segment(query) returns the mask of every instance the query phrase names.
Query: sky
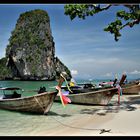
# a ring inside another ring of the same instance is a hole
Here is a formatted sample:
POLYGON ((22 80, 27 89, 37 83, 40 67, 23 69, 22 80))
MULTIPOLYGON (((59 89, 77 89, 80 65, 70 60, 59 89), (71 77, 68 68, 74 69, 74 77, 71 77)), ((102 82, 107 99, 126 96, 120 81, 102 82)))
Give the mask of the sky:
POLYGON ((90 16, 83 20, 77 18, 71 21, 69 17, 64 14, 64 4, 4 4, 0 4, 0 58, 5 57, 5 49, 9 42, 8 41, 11 35, 11 31, 13 31, 15 27, 17 20, 21 13, 32 10, 37 9, 42 9, 47 11, 50 18, 50 23, 52 34, 55 44, 55 54, 69 69, 72 73, 73 78, 92 79, 92 80, 97 79, 113 79, 116 77, 121 78, 122 74, 126 73, 128 79, 135 79, 140 78, 140 62, 139 64, 140 56, 140 25, 137 25, 132 28, 126 27, 121 32, 122 35, 118 42, 115 41, 113 35, 107 32, 104 32, 103 29, 111 22, 115 20, 115 12, 122 9, 122 5, 112 7, 108 10, 100 13, 94 16, 90 16))

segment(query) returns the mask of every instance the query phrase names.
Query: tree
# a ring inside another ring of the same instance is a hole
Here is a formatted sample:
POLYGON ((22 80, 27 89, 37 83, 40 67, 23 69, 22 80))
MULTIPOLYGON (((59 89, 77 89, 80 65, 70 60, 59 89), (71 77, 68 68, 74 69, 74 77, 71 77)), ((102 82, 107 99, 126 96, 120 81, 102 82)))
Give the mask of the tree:
MULTIPOLYGON (((116 42, 117 41, 120 40, 117 38, 121 36, 120 30, 127 26, 132 27, 135 25, 140 23, 140 6, 138 3, 137 5, 131 4, 132 5, 128 4, 130 5, 121 5, 126 8, 123 8, 125 9, 116 12, 116 20, 113 22, 109 23, 107 27, 104 28, 104 31, 111 32, 109 33, 114 34, 114 38, 116 42)), ((121 6, 118 4, 66 4, 64 7, 65 11, 65 15, 69 15, 71 20, 72 20, 77 17, 83 19, 84 19, 88 16, 94 16, 96 14, 105 10, 109 10, 110 7, 115 6, 121 6)))

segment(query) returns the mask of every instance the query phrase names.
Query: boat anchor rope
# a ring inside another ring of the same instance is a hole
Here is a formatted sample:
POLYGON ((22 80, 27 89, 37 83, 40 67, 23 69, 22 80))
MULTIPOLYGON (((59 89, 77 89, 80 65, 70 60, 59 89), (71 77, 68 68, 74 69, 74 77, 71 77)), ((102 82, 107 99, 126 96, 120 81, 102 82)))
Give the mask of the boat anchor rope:
POLYGON ((66 127, 77 129, 85 130, 89 130, 100 131, 99 135, 100 134, 105 133, 106 132, 111 133, 111 129, 105 129, 91 128, 83 128, 79 127, 71 126, 67 124, 65 124, 57 120, 53 117, 51 117, 52 119, 56 121, 62 125, 66 127))

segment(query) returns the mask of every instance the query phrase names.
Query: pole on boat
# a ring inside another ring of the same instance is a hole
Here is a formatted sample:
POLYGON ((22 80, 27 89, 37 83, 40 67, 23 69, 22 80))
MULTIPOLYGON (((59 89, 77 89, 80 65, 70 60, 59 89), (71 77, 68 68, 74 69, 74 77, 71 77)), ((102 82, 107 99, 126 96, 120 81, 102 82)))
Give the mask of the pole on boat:
POLYGON ((62 72, 60 75, 60 77, 58 81, 58 86, 61 88, 62 85, 65 80, 64 78, 67 77, 67 73, 66 72, 62 72))
POLYGON ((123 74, 121 79, 119 83, 120 87, 122 85, 125 80, 127 76, 126 74, 123 74))
POLYGON ((114 87, 118 79, 116 77, 115 80, 113 81, 113 85, 114 87))

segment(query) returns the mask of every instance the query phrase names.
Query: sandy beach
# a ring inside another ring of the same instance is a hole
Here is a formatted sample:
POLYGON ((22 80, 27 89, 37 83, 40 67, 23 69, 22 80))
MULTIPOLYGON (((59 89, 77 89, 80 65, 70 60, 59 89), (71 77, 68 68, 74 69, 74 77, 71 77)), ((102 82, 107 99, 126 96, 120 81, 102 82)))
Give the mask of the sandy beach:
POLYGON ((80 108, 80 106, 78 107, 80 112, 80 113, 75 112, 66 107, 65 110, 66 110, 66 114, 59 114, 60 116, 56 118, 54 114, 49 113, 48 117, 53 123, 53 125, 51 129, 45 130, 34 135, 43 136, 139 136, 140 134, 140 125, 139 121, 140 111, 140 95, 128 95, 130 96, 125 95, 121 96, 121 101, 120 105, 118 105, 117 100, 118 95, 115 95, 112 99, 110 104, 108 105, 110 106, 85 106, 80 108), (70 112, 74 115, 68 116, 67 112, 70 112), (129 97, 133 97, 130 101, 129 97))
POLYGON ((28 114, 24 113, 9 111, 5 110, 1 110, 1 114, 0 119, 1 123, 0 128, 0 136, 140 136, 140 125, 139 121, 140 113, 140 95, 122 95, 120 99, 120 106, 118 103, 118 95, 115 95, 111 100, 107 106, 82 105, 69 104, 64 108, 61 103, 54 102, 51 108, 47 115, 28 114))

